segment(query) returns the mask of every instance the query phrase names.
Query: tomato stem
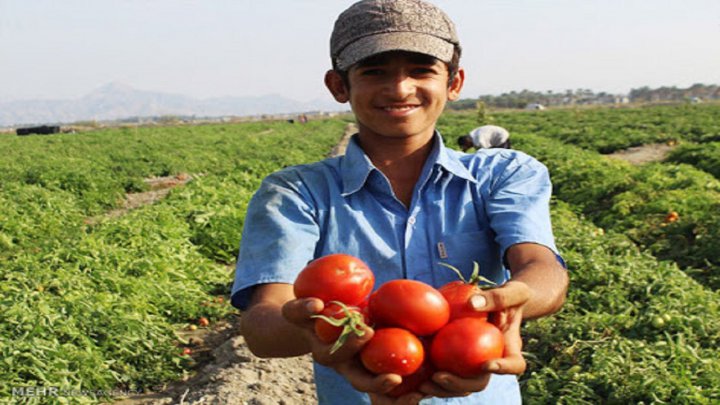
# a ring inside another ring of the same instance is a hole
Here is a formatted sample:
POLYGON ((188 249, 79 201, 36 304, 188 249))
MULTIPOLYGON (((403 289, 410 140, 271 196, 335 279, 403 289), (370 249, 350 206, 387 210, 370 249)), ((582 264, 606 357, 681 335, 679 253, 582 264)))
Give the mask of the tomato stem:
POLYGON ((338 319, 338 318, 329 317, 324 315, 312 315, 311 318, 316 319, 321 319, 336 327, 341 327, 343 328, 339 336, 331 348, 330 353, 331 354, 335 353, 345 342, 350 334, 354 334, 360 337, 364 336, 365 332, 366 324, 361 313, 357 311, 353 311, 345 304, 339 301, 330 301, 329 303, 338 305, 342 310, 344 314, 344 317, 338 319))
POLYGON ((487 289, 496 287, 498 285, 496 283, 481 275, 480 274, 480 267, 478 262, 474 261, 473 264, 473 271, 469 280, 465 279, 461 271, 455 267, 447 263, 439 262, 439 264, 448 268, 452 270, 459 276, 460 280, 467 284, 473 284, 477 285, 480 289, 487 289), (484 285, 480 285, 481 282, 484 285))

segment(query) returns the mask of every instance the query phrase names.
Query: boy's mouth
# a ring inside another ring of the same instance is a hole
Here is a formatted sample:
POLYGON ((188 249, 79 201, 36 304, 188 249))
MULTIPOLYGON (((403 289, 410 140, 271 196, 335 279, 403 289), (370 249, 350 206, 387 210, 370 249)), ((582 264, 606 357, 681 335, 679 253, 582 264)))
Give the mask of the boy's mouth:
POLYGON ((392 105, 379 107, 384 111, 391 114, 403 114, 411 112, 420 107, 420 105, 416 104, 404 104, 400 105, 392 105))

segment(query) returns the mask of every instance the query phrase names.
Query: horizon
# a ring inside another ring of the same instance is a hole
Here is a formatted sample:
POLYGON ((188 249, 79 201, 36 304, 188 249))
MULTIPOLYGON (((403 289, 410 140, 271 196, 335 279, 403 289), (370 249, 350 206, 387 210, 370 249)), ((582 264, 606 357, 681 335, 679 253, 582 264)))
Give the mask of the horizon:
MULTIPOLYGON (((8 103, 42 101, 52 102, 53 101, 70 101, 80 99, 99 92, 108 88, 121 88, 141 93, 151 93, 182 97, 200 101, 227 98, 259 98, 274 97, 287 99, 295 101, 302 101, 311 102, 316 100, 296 100, 278 93, 272 93, 253 95, 232 96, 232 95, 204 97, 195 97, 191 95, 168 91, 159 91, 137 88, 129 84, 116 81, 101 85, 85 94, 80 95, 74 98, 42 99, 20 99, 4 101, 0 100, 0 103, 8 103)), ((621 96, 628 96, 632 91, 646 87, 652 90, 663 88, 673 88, 681 90, 685 90, 690 88, 695 85, 712 86, 720 86, 720 83, 693 83, 686 86, 664 85, 660 85, 656 87, 646 86, 640 86, 629 89, 625 92, 618 93, 606 91, 602 89, 590 89, 595 94, 605 93, 607 94, 621 96)), ((476 99, 487 96, 498 96, 515 92, 520 93, 526 91, 534 93, 544 93, 550 91, 555 95, 563 94, 565 91, 558 91, 524 88, 526 89, 512 89, 490 94, 482 94, 472 97, 462 97, 454 102, 469 99, 476 99)), ((566 89, 571 91, 587 89, 587 86, 581 86, 575 89, 566 89)))
MULTIPOLYGON (((168 93, 200 99, 228 97, 258 97, 275 94, 294 100, 332 100, 321 79, 329 67, 328 44, 334 18, 354 1, 307 0, 302 2, 278 0, 262 4, 246 0, 122 2, 69 0, 65 2, 0 0, 0 102, 27 100, 66 100, 82 97, 109 83, 121 83, 141 91, 168 93)), ((434 0, 455 22, 463 49, 462 63, 468 75, 461 99, 525 90, 557 93, 581 88, 614 94, 627 94, 632 88, 688 87, 695 83, 720 84, 720 2, 708 0, 659 1, 649 10, 645 0, 620 1, 520 0, 511 3, 501 1, 434 0)))

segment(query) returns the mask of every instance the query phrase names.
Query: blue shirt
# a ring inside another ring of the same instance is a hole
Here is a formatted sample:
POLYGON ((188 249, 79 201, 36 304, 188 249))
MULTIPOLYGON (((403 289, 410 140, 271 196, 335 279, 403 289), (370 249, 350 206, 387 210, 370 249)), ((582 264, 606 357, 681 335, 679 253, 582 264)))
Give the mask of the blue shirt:
MULTIPOLYGON (((406 207, 395 197, 388 179, 374 166, 353 137, 344 155, 315 163, 286 168, 267 177, 251 200, 246 215, 232 295, 232 305, 245 310, 254 285, 266 283, 293 283, 298 273, 310 260, 333 253, 346 253, 360 258, 373 269, 376 279, 375 288, 390 280, 403 278, 419 280, 437 287, 457 279, 457 275, 439 263, 454 265, 468 277, 476 260, 483 275, 501 285, 510 275, 503 262, 505 251, 514 244, 528 242, 544 245, 557 253, 551 228, 549 209, 551 185, 546 167, 533 158, 519 151, 500 149, 481 150, 473 154, 466 154, 444 147, 440 134, 435 133, 433 148, 414 190, 410 207, 406 207)), ((315 364, 315 378, 320 404, 370 404, 368 396, 354 390, 347 381, 332 370, 315 364)), ((425 400, 423 404, 438 403, 447 404, 520 403, 519 387, 514 375, 493 375, 487 390, 462 398, 425 400)))

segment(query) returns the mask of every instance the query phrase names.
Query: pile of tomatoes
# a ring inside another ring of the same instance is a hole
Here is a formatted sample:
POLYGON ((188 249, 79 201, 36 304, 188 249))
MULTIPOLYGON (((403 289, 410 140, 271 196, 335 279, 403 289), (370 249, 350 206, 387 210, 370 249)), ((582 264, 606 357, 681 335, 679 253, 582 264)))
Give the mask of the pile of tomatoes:
POLYGON ((477 264, 472 279, 453 281, 437 289, 420 281, 401 279, 386 282, 373 292, 375 278, 372 271, 362 260, 347 254, 332 254, 312 261, 299 274, 294 284, 296 298, 316 297, 325 302, 325 309, 316 318, 314 326, 319 339, 328 344, 334 343, 333 350, 337 350, 351 333, 362 334, 366 324, 372 326, 376 332, 359 353, 360 359, 366 369, 376 374, 395 373, 403 377, 403 382, 390 392, 390 396, 398 396, 415 390, 436 371, 446 371, 464 377, 480 375, 484 362, 503 356, 504 344, 502 332, 487 320, 487 313, 474 310, 470 304, 470 298, 479 292, 477 264))

